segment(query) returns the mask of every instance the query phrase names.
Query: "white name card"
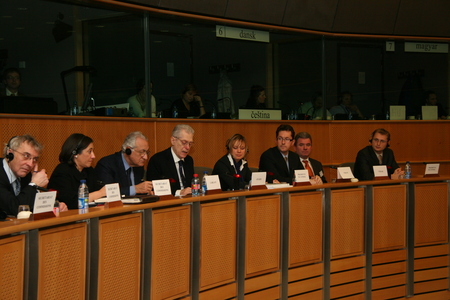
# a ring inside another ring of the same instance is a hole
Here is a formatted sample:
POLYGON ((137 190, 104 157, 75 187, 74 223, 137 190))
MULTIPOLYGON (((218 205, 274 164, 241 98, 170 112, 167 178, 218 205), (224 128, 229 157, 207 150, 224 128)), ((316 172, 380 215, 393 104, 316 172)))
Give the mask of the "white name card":
POLYGON ((206 179, 207 190, 220 190, 221 188, 219 177, 218 175, 209 175, 205 177, 206 179))
POLYGON ((337 173, 338 179, 350 179, 354 178, 353 174, 350 167, 338 167, 337 169, 337 173))
POLYGON ((390 120, 405 120, 406 116, 406 109, 404 105, 391 105, 390 108, 390 120))
POLYGON ((45 192, 37 193, 35 197, 35 201, 33 210, 34 214, 53 211, 54 204, 56 199, 56 191, 48 191, 50 192, 45 192))
POLYGON ((373 166, 374 176, 375 177, 388 177, 387 166, 385 165, 376 165, 378 166, 373 166))
POLYGON ((281 120, 282 118, 282 114, 281 110, 275 110, 255 109, 239 109, 239 119, 250 120, 281 120))
POLYGON ((426 166, 425 175, 435 175, 439 174, 439 168, 440 164, 438 163, 436 164, 427 164, 426 166))
POLYGON ((266 180, 266 176, 267 176, 266 172, 253 172, 252 174, 251 183, 252 181, 251 186, 256 186, 265 185, 266 180))
POLYGON ((294 170, 295 178, 295 182, 310 182, 310 180, 309 175, 307 170, 294 170))
POLYGON ((159 180, 154 180, 152 181, 153 185, 153 188, 155 195, 160 196, 169 195, 173 194, 171 192, 171 188, 169 179, 163 179, 159 180))
POLYGON ((110 184, 106 184, 105 186, 106 190, 106 202, 118 201, 121 200, 120 190, 119 185, 118 183, 114 183, 110 184))
POLYGON ((438 118, 438 107, 436 106, 422 106, 422 120, 437 120, 438 118))

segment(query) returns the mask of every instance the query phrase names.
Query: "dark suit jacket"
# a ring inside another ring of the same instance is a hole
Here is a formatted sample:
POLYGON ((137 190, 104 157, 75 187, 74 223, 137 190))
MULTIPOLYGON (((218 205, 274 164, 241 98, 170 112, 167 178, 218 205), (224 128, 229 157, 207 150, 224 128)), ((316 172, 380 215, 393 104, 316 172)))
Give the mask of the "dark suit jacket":
POLYGON ((34 207, 35 197, 37 192, 36 188, 28 185, 31 180, 31 173, 27 174, 25 177, 21 178, 21 191, 18 196, 15 196, 14 190, 12 184, 10 183, 5 170, 3 167, 3 158, 0 159, 0 210, 5 212, 9 215, 13 215, 16 216, 18 212, 18 205, 29 205, 32 212, 34 207))
MULTIPOLYGON (((120 151, 105 157, 99 160, 96 166, 95 170, 97 175, 97 179, 101 181, 104 184, 119 183, 121 194, 128 196, 130 195, 130 189, 131 183, 125 169, 122 158, 122 152, 120 151)), ((144 176, 145 172, 144 167, 133 167, 134 179, 136 185, 140 183, 144 180, 144 176)))
POLYGON ((252 173, 249 168, 247 162, 243 167, 241 172, 243 180, 233 177, 236 173, 233 165, 231 165, 227 154, 217 161, 212 172, 212 175, 219 175, 221 186, 222 191, 233 190, 237 190, 242 189, 248 184, 251 179, 251 175, 252 173))
MULTIPOLYGON (((315 175, 316 175, 320 177, 323 183, 327 183, 326 179, 324 175, 322 163, 317 160, 310 158, 309 159, 310 165, 315 175), (322 173, 322 177, 321 175, 322 173)), ((302 171, 304 169, 303 164, 304 163, 301 163, 301 167, 302 171)), ((301 157, 300 160, 301 162, 301 157)))
POLYGON ((299 156, 295 152, 289 151, 288 157, 289 165, 289 171, 283 157, 277 147, 273 147, 263 152, 260 158, 259 166, 259 170, 262 171, 267 172, 267 178, 268 182, 273 182, 274 178, 281 182, 286 182, 291 183, 294 175, 294 170, 303 169, 303 166, 300 161, 299 156))
MULTIPOLYGON (((170 179, 172 194, 174 195, 176 191, 181 188, 177 171, 178 165, 174 161, 171 151, 171 146, 167 149, 153 155, 149 161, 147 169, 147 180, 170 179)), ((189 187, 193 177, 194 171, 194 163, 192 157, 188 155, 184 160, 184 171, 187 184, 184 188, 189 187)))
POLYGON ((102 186, 98 181, 95 174, 95 170, 91 167, 83 169, 80 173, 75 165, 70 165, 66 163, 59 163, 53 172, 49 180, 48 188, 53 189, 57 191, 57 199, 60 201, 65 203, 69 209, 78 209, 78 190, 81 179, 85 179, 90 193, 98 190, 102 188, 102 186))
MULTIPOLYGON (((360 180, 373 180, 374 177, 373 166, 380 164, 376 155, 371 145, 364 148, 358 152, 355 163, 354 168, 354 176, 360 180)), ((393 174, 395 170, 399 167, 395 159, 393 151, 389 148, 384 148, 383 155, 382 164, 387 166, 389 176, 393 174)))

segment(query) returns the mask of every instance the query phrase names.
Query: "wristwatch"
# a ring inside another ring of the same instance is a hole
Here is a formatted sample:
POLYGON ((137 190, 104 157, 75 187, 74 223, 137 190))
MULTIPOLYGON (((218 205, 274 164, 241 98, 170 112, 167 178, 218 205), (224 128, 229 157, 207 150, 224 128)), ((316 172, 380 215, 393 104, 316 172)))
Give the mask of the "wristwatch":
POLYGON ((37 184, 33 182, 30 182, 28 185, 36 188, 37 186, 37 184))

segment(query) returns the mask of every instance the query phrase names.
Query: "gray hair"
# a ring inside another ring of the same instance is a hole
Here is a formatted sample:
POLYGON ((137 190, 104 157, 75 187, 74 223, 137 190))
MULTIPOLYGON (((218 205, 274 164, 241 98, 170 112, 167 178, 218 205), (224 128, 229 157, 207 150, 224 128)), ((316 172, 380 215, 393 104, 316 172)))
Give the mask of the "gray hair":
POLYGON ((298 140, 298 139, 302 138, 300 139, 310 139, 311 141, 311 145, 312 143, 312 139, 311 135, 307 132, 300 132, 298 133, 297 133, 294 139, 295 141, 294 145, 296 145, 298 140))
POLYGON ((175 137, 179 137, 180 134, 182 130, 186 131, 188 133, 193 135, 195 133, 194 129, 190 126, 186 124, 179 124, 177 125, 176 125, 172 132, 172 136, 175 137))
POLYGON ((5 158, 8 153, 9 149, 14 150, 18 149, 21 145, 23 143, 27 143, 31 145, 39 154, 40 155, 43 149, 43 145, 42 145, 32 136, 28 134, 24 134, 26 135, 16 136, 12 137, 6 145, 5 143, 4 152, 4 156, 5 158))
POLYGON ((142 132, 138 131, 134 131, 127 135, 122 145, 122 151, 125 152, 126 148, 134 148, 136 144, 136 139, 139 138, 143 139, 146 141, 148 141, 148 139, 142 132))

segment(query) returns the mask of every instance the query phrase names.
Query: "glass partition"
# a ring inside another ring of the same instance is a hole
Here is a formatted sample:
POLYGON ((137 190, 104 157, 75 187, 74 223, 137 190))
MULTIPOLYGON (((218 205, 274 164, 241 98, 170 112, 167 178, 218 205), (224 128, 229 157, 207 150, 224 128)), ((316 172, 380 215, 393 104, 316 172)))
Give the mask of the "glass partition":
POLYGON ((255 27, 243 29, 267 31, 270 36, 269 42, 255 42, 238 39, 216 37, 216 25, 235 27, 230 25, 165 15, 147 14, 143 11, 128 11, 105 9, 45 1, 19 0, 13 2, 3 1, 0 5, 0 68, 2 72, 9 67, 19 68, 21 75, 20 91, 27 96, 39 98, 51 98, 58 104, 58 113, 71 114, 74 105, 84 107, 83 115, 94 114, 92 107, 126 105, 131 97, 136 97, 144 108, 152 101, 150 96, 137 97, 142 89, 152 92, 156 112, 161 112, 160 116, 170 116, 171 104, 181 97, 181 92, 187 84, 194 83, 202 99, 208 118, 213 110, 219 112, 219 117, 236 117, 238 108, 245 107, 253 85, 259 85, 265 88, 267 108, 277 108, 282 110, 284 118, 307 120, 333 118, 329 112, 336 111, 345 100, 340 93, 347 90, 352 96, 352 106, 346 107, 354 110, 350 117, 356 119, 385 119, 391 105, 406 105, 406 116, 420 117, 425 91, 434 90, 445 112, 449 105, 448 53, 434 53, 404 52, 405 40, 356 38, 308 34, 293 30, 255 27))

